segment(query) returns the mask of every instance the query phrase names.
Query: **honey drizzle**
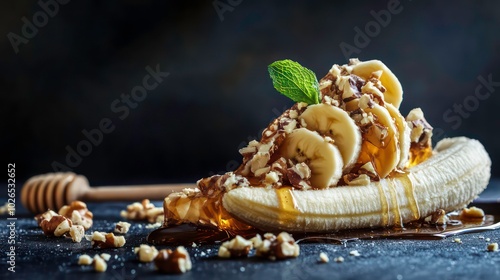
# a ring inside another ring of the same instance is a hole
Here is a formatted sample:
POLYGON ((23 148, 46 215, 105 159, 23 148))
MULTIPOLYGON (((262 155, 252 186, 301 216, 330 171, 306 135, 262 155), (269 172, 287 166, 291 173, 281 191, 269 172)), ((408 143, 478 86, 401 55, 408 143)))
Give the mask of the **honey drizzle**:
POLYGON ((294 195, 293 195, 291 187, 283 187, 275 190, 278 200, 280 212, 278 219, 278 223, 282 224, 286 224, 295 221, 299 213, 294 195))
POLYGON ((412 214, 412 220, 416 220, 420 219, 420 212, 419 207, 417 201, 415 197, 415 193, 414 189, 413 184, 408 175, 409 174, 402 174, 397 176, 398 180, 402 185, 405 191, 405 195, 408 200, 409 209, 411 210, 412 214))
POLYGON ((386 193, 382 184, 383 181, 377 183, 377 187, 379 191, 380 195, 381 210, 382 218, 382 225, 387 226, 389 225, 389 216, 388 201, 386 195, 386 193))
POLYGON ((391 209, 393 216, 393 223, 395 227, 403 227, 403 220, 402 222, 401 212, 398 199, 397 197, 397 193, 395 187, 394 181, 390 179, 387 179, 387 184, 391 201, 391 209))

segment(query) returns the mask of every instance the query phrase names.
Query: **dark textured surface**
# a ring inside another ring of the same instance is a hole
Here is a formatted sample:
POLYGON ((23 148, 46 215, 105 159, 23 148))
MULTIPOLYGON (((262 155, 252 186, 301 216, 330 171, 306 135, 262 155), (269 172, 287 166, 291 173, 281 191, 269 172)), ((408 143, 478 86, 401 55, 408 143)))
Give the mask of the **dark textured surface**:
MULTIPOLYGON (((301 244, 301 253, 299 258, 274 262, 253 257, 242 259, 221 260, 217 256, 218 245, 204 245, 194 248, 187 246, 193 261, 193 270, 183 275, 172 276, 168 278, 190 279, 379 279, 500 279, 500 252, 487 252, 485 247, 491 242, 500 243, 500 230, 458 236, 464 243, 453 242, 454 236, 441 240, 360 240, 340 245, 323 243, 319 244, 301 244), (320 251, 327 253, 331 261, 325 264, 317 262, 320 251), (339 256, 345 257, 344 263, 337 263, 332 260, 339 256), (356 249, 362 256, 354 257, 348 253, 356 249), (490 238, 490 242, 485 239, 490 238)), ((166 277, 156 271, 153 264, 142 264, 137 261, 133 253, 133 248, 145 242, 146 236, 151 230, 144 227, 148 224, 135 222, 126 237, 127 242, 123 248, 115 249, 90 249, 90 242, 73 243, 69 238, 46 238, 34 221, 33 216, 17 205, 16 222, 17 239, 16 250, 16 273, 9 272, 5 261, 6 243, 8 233, 6 216, 2 217, 0 224, 2 263, 1 276, 5 279, 32 279, 43 278, 49 275, 53 279, 161 279, 166 277), (108 264, 108 270, 104 273, 95 273, 91 267, 77 265, 78 256, 85 253, 92 256, 104 252, 113 255, 108 264)), ((119 213, 128 203, 88 203, 89 207, 95 214, 93 230, 112 231, 115 223, 120 220, 119 213)), ((500 214, 500 184, 494 181, 476 202, 480 207, 485 201, 494 206, 497 212, 489 214, 500 214)), ((167 246, 156 246, 160 248, 172 248, 167 246)), ((155 204, 159 206, 160 202, 156 200, 155 204)))

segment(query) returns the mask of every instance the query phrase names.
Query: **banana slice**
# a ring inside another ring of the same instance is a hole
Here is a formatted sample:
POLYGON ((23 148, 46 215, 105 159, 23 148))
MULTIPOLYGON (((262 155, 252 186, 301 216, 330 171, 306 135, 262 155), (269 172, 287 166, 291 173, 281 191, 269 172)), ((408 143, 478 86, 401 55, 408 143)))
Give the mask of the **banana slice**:
POLYGON ((379 71, 383 71, 379 79, 381 83, 386 89, 384 93, 384 101, 393 105, 398 109, 403 99, 403 92, 402 87, 398 79, 393 73, 385 64, 378 60, 370 60, 368 61, 360 62, 354 65, 353 66, 351 73, 359 76, 365 79, 369 79, 373 73, 379 71))
POLYGON ((380 127, 376 125, 371 125, 366 132, 362 133, 365 140, 363 142, 358 162, 363 164, 368 162, 372 163, 379 177, 384 178, 395 169, 399 162, 401 153, 398 143, 397 129, 387 109, 377 104, 373 104, 372 108, 367 107, 363 110, 366 112, 371 113, 376 116, 378 121, 383 127, 380 127))
POLYGON ((308 129, 316 131, 323 135, 331 137, 335 142, 335 147, 336 145, 342 155, 344 168, 343 169, 344 172, 349 171, 353 164, 357 161, 361 147, 362 139, 360 131, 353 119, 349 116, 347 112, 337 107, 324 104, 318 104, 316 105, 311 105, 303 112, 299 118, 305 121, 308 129))
POLYGON ((395 108, 392 104, 386 102, 385 107, 390 115, 394 120, 398 131, 398 136, 400 152, 400 159, 398 165, 397 163, 397 168, 403 170, 407 165, 409 161, 410 157, 410 153, 411 141, 410 137, 411 131, 404 117, 400 114, 399 110, 395 108))
POLYGON ((311 176, 310 181, 313 187, 321 189, 327 188, 336 184, 341 176, 343 164, 342 155, 336 146, 330 143, 316 132, 304 128, 300 128, 291 132, 284 141, 278 152, 283 157, 287 159, 293 159, 299 162, 307 162, 311 172, 311 176))
POLYGON ((491 161, 483 146, 477 141, 462 137, 441 140, 436 147, 436 153, 426 161, 410 169, 408 173, 399 177, 383 179, 379 182, 372 182, 369 186, 342 187, 319 190, 296 191, 285 188, 273 189, 245 187, 233 189, 223 196, 223 206, 231 214, 240 220, 263 230, 279 230, 316 232, 382 226, 391 226, 425 217, 438 209, 449 211, 460 209, 469 203, 486 187, 490 177, 491 161))

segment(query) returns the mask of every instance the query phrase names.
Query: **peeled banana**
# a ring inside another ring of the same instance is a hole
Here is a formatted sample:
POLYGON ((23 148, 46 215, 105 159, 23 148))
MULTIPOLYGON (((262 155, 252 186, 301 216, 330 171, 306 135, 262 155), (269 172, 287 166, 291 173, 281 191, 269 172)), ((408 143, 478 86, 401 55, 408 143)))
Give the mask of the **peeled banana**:
POLYGON ((258 188, 236 188, 225 194, 222 201, 225 209, 243 222, 264 230, 276 230, 322 232, 335 230, 397 225, 428 216, 437 209, 448 211, 463 208, 475 198, 486 186, 490 177, 490 159, 483 147, 478 141, 462 137, 440 140, 435 149, 436 153, 428 160, 410 169, 407 173, 375 182, 365 186, 348 186, 319 190, 302 191, 286 189, 287 195, 292 198, 286 202, 282 201, 282 194, 274 189, 258 188))

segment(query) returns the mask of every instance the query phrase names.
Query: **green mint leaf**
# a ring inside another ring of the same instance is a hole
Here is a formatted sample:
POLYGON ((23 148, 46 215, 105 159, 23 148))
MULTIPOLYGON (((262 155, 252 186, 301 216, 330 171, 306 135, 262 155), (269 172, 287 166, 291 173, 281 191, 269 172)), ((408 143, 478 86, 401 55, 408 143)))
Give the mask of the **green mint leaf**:
POLYGON ((298 63, 288 59, 274 62, 267 67, 275 89, 282 94, 297 102, 304 102, 308 104, 316 104, 320 103, 319 98, 319 85, 315 74, 310 70, 302 66, 298 63))

